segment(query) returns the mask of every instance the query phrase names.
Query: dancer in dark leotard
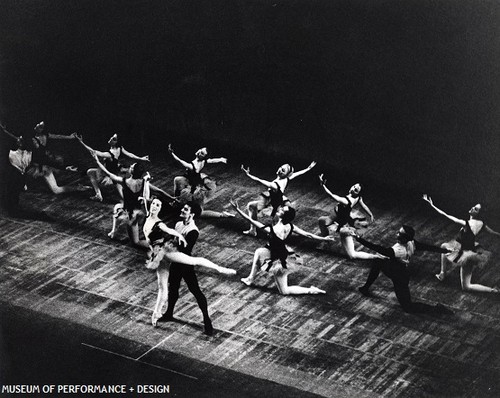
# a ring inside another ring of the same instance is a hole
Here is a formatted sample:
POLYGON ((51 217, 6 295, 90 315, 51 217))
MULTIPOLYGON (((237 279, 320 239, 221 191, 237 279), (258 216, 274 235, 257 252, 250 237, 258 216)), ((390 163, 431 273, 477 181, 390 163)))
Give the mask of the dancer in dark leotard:
POLYGON ((438 280, 444 281, 446 275, 449 267, 453 268, 460 267, 461 287, 465 291, 500 293, 500 288, 496 287, 492 288, 484 285, 471 283, 473 269, 482 269, 488 262, 491 257, 491 252, 484 249, 476 242, 476 237, 480 232, 485 231, 495 235, 500 236, 500 234, 487 226, 484 222, 479 219, 479 215, 481 210, 481 205, 477 204, 469 210, 469 219, 465 220, 459 219, 446 213, 434 205, 432 199, 427 195, 423 195, 423 199, 430 204, 433 209, 455 223, 462 226, 457 238, 443 244, 442 247, 451 251, 451 253, 442 255, 441 260, 441 271, 436 276, 438 280))
POLYGON ((323 294, 326 292, 314 286, 309 287, 293 286, 288 286, 288 275, 296 270, 302 263, 302 259, 296 254, 286 245, 286 241, 290 235, 294 232, 302 236, 318 240, 331 240, 331 237, 321 237, 305 231, 298 227, 293 225, 292 222, 295 216, 295 210, 287 205, 281 206, 277 209, 276 216, 278 220, 274 225, 265 225, 253 219, 241 210, 236 202, 232 201, 231 203, 238 213, 250 222, 256 227, 268 233, 268 243, 265 247, 257 249, 255 252, 251 270, 249 276, 240 280, 248 286, 252 285, 260 267, 263 271, 272 273, 279 291, 282 295, 315 294, 323 294))
MULTIPOLYGON (((111 173, 117 175, 121 175, 121 167, 124 165, 120 162, 122 157, 126 157, 138 161, 149 161, 149 157, 147 156, 140 157, 128 151, 119 144, 118 137, 116 133, 107 141, 110 146, 108 151, 103 152, 95 150, 83 142, 82 137, 78 136, 79 141, 91 154, 95 154, 102 159, 103 159, 105 168, 111 173)), ((99 201, 103 201, 102 193, 100 189, 100 185, 107 186, 114 184, 110 177, 105 174, 100 168, 91 168, 87 170, 87 174, 96 194, 89 199, 99 201)), ((114 183, 121 198, 123 196, 121 185, 114 183)))
MULTIPOLYGON (((279 207, 283 205, 289 205, 292 203, 284 194, 286 188, 287 188, 289 181, 311 170, 317 163, 313 161, 308 167, 295 173, 293 167, 288 164, 282 165, 276 172, 277 176, 273 181, 269 181, 261 179, 251 174, 248 167, 241 166, 242 171, 251 179, 260 183, 269 189, 261 194, 261 196, 257 200, 249 202, 247 206, 248 215, 253 220, 257 220, 259 211, 271 206, 272 208, 271 217, 274 217, 279 207)), ((252 222, 249 229, 242 233, 249 235, 256 236, 256 228, 252 222)))
POLYGON ((364 222, 365 218, 353 218, 351 212, 354 206, 359 205, 370 217, 372 223, 374 219, 372 212, 364 202, 360 195, 361 187, 359 183, 353 185, 346 196, 340 196, 333 193, 326 187, 326 180, 322 173, 319 177, 321 185, 327 194, 337 201, 333 214, 329 216, 320 217, 318 221, 321 236, 329 236, 329 226, 336 223, 336 231, 341 235, 341 243, 349 258, 354 259, 369 259, 380 258, 379 254, 373 254, 355 250, 353 236, 356 232, 356 227, 360 222, 364 222))

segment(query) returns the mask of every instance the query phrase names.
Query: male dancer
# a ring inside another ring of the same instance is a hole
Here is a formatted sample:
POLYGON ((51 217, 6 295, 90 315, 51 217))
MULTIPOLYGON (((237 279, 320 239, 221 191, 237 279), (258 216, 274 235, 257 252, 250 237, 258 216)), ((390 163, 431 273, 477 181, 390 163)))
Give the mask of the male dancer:
MULTIPOLYGON (((179 291, 181 280, 184 279, 190 292, 193 294, 203 315, 204 327, 204 334, 211 336, 213 333, 213 327, 208 312, 208 306, 206 298, 200 289, 195 271, 193 266, 177 263, 171 263, 168 281, 168 306, 166 311, 157 322, 174 320, 173 314, 175 305, 179 295, 179 291)), ((185 247, 179 245, 178 250, 186 254, 191 255, 193 247, 199 235, 199 231, 194 221, 194 217, 199 217, 202 211, 200 206, 195 202, 188 202, 183 207, 180 214, 181 220, 175 226, 175 230, 184 236, 187 243, 185 247)))
POLYGON ((369 274, 366 283, 358 289, 364 296, 370 296, 369 288, 377 278, 381 270, 393 282, 395 294, 403 310, 408 313, 427 313, 450 312, 441 305, 432 306, 427 304, 416 302, 412 302, 409 287, 409 275, 407 267, 410 259, 415 252, 420 250, 441 253, 448 253, 450 250, 421 243, 414 240, 415 231, 412 227, 403 225, 397 233, 397 243, 389 248, 371 243, 355 234, 355 238, 366 247, 379 253, 387 257, 387 259, 382 259, 374 260, 369 274))

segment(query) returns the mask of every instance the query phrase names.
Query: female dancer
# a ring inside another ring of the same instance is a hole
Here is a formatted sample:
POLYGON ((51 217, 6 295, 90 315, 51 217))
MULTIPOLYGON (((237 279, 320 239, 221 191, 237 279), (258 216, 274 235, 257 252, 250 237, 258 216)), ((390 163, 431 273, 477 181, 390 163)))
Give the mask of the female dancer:
POLYGON ((279 207, 276 213, 278 220, 276 224, 267 226, 253 219, 242 211, 238 206, 237 202, 231 201, 231 203, 237 212, 251 223, 257 228, 261 229, 268 233, 269 238, 269 242, 265 247, 257 249, 254 255, 251 272, 248 277, 240 279, 247 286, 251 286, 258 272, 259 265, 263 271, 273 273, 276 284, 280 293, 284 295, 313 294, 323 294, 327 292, 314 286, 308 288, 300 286, 288 286, 288 275, 296 270, 297 266, 302 264, 302 259, 287 247, 285 243, 288 237, 294 232, 302 236, 318 240, 331 240, 331 237, 321 237, 305 231, 298 227, 293 225, 292 222, 295 216, 295 209, 287 205, 279 207))
MULTIPOLYGON (((153 198, 148 211, 147 207, 148 216, 143 227, 143 231, 149 245, 150 250, 148 258, 146 262, 146 268, 151 269, 156 269, 158 282, 158 292, 156 304, 151 319, 153 326, 156 326, 158 321, 162 316, 162 311, 168 297, 168 285, 169 267, 172 262, 180 264, 195 266, 196 265, 213 269, 223 274, 233 275, 237 274, 235 270, 219 266, 205 258, 199 257, 193 257, 179 251, 179 244, 182 248, 188 244, 182 233, 168 227, 159 217, 162 206, 162 202, 157 198, 153 198), (169 262, 161 262, 165 258, 169 262), (173 241, 176 237, 178 242, 173 241)), ((147 179, 145 182, 144 197, 148 199, 150 185, 147 179)))
POLYGON ((448 265, 456 266, 460 266, 460 270, 461 286, 464 291, 485 292, 499 293, 500 289, 497 287, 492 288, 479 284, 471 284, 472 273, 474 268, 482 268, 488 261, 491 256, 491 252, 484 250, 475 240, 477 235, 483 230, 500 237, 500 233, 493 230, 486 225, 478 218, 481 210, 481 205, 477 204, 469 210, 469 219, 465 220, 459 219, 446 213, 434 205, 430 196, 424 194, 423 199, 430 204, 433 209, 453 222, 462 226, 457 238, 445 243, 441 246, 453 252, 446 254, 442 254, 441 261, 441 272, 435 276, 440 281, 444 281, 447 271, 448 265))
MULTIPOLYGON (((94 153, 100 158, 104 159, 104 164, 107 170, 112 173, 118 175, 120 174, 122 164, 120 162, 122 155, 131 159, 138 161, 149 161, 149 157, 147 156, 140 157, 126 150, 119 143, 117 134, 115 134, 107 141, 110 146, 109 151, 103 152, 95 150, 84 143, 81 136, 77 136, 77 138, 82 145, 93 155, 94 153)), ((86 171, 95 192, 94 196, 90 197, 91 200, 102 202, 103 198, 99 185, 106 186, 112 185, 114 181, 99 168, 91 168, 86 171)), ((120 197, 124 196, 120 184, 115 184, 120 197)))
POLYGON ((73 186, 66 185, 64 186, 59 186, 56 180, 54 173, 58 170, 63 170, 77 172, 77 167, 70 165, 66 165, 63 158, 59 155, 55 155, 50 151, 49 146, 50 140, 55 139, 71 140, 77 137, 76 132, 70 135, 52 134, 46 132, 44 122, 42 121, 35 126, 33 134, 26 138, 26 145, 28 150, 32 151, 32 163, 34 167, 31 169, 29 175, 33 178, 37 178, 42 177, 46 182, 50 190, 55 194, 60 194, 69 192, 84 191, 90 188, 81 185, 73 186))
POLYGON ((355 250, 353 235, 356 235, 356 226, 363 222, 366 226, 365 218, 352 218, 351 211, 353 207, 359 204, 370 217, 372 223, 374 221, 374 217, 371 211, 365 203, 360 195, 361 185, 357 183, 351 187, 348 194, 343 197, 332 193, 326 186, 326 180, 322 173, 319 177, 321 185, 327 194, 338 202, 332 215, 320 217, 318 221, 321 236, 329 236, 329 231, 328 227, 336 222, 338 231, 341 237, 341 242, 344 249, 350 259, 371 259, 380 258, 380 254, 373 254, 355 250))
POLYGON ((190 187, 192 193, 199 186, 204 186, 203 180, 207 175, 201 172, 206 164, 223 163, 227 163, 227 158, 222 157, 220 158, 208 158, 208 151, 206 147, 199 149, 195 154, 195 159, 190 163, 183 160, 174 154, 171 144, 168 145, 168 150, 172 157, 179 163, 186 168, 186 172, 185 176, 178 176, 174 178, 174 196, 179 196, 184 188, 190 187))
MULTIPOLYGON (((276 172, 277 177, 272 181, 264 180, 250 174, 250 170, 249 167, 245 168, 242 164, 241 170, 251 179, 260 183, 269 189, 262 193, 258 200, 249 202, 247 206, 247 210, 249 217, 253 220, 257 220, 258 212, 270 206, 272 207, 271 217, 274 217, 280 205, 290 205, 290 200, 283 194, 289 182, 293 179, 311 170, 317 163, 313 161, 307 168, 294 173, 294 169, 291 165, 287 164, 282 165, 276 172)), ((244 234, 256 236, 256 230, 254 224, 251 222, 250 229, 243 232, 244 234)))
POLYGON ((215 192, 216 184, 214 180, 208 176, 205 176, 202 180, 202 184, 197 186, 194 190, 194 192, 190 186, 183 188, 177 198, 178 202, 182 205, 188 202, 193 202, 198 204, 202 210, 199 216, 201 218, 226 218, 235 217, 234 214, 227 211, 220 212, 212 210, 208 210, 204 208, 206 200, 208 202, 215 192))
MULTIPOLYGON (((93 156, 99 168, 115 183, 121 185, 123 194, 123 201, 114 206, 112 230, 107 234, 111 239, 115 238, 117 231, 121 224, 125 221, 127 225, 131 239, 134 245, 147 248, 149 247, 146 241, 140 240, 138 224, 144 219, 144 213, 139 198, 143 192, 144 186, 144 181, 143 176, 146 174, 143 165, 139 163, 135 163, 130 166, 129 171, 130 175, 127 177, 122 177, 110 172, 106 168, 100 161, 98 156, 95 152, 93 156)), ((164 191, 150 183, 150 188, 171 198, 173 198, 164 191)))

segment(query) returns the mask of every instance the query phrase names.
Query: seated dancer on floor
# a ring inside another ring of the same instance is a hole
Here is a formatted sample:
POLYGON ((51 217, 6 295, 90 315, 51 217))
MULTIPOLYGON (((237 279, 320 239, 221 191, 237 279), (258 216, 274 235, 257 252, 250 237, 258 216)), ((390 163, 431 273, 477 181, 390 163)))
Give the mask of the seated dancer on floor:
POLYGON ((423 195, 423 199, 430 204, 433 209, 450 220, 462 227, 457 237, 449 242, 444 243, 441 247, 449 250, 450 253, 441 255, 441 272, 435 275, 439 281, 444 281, 447 272, 449 267, 453 268, 460 267, 460 272, 461 286, 464 291, 483 292, 500 293, 500 288, 496 287, 490 287, 479 284, 475 284, 471 283, 472 275, 474 269, 482 269, 488 262, 491 257, 491 252, 484 249, 476 242, 476 236, 483 231, 499 236, 500 234, 487 226, 479 217, 481 210, 481 205, 477 204, 469 210, 469 220, 463 220, 450 215, 435 206, 431 198, 427 195, 423 195))
POLYGON ((168 150, 172 157, 179 163, 186 168, 186 172, 184 176, 178 176, 174 178, 174 196, 179 196, 184 188, 190 187, 192 194, 198 186, 204 186, 204 180, 207 176, 202 170, 206 164, 227 163, 227 159, 222 157, 220 158, 208 158, 208 151, 206 147, 199 149, 195 154, 195 159, 189 163, 179 158, 173 151, 171 144, 168 145, 168 150))
MULTIPOLYGON (((96 155, 104 160, 104 165, 108 171, 116 175, 121 175, 121 168, 124 166, 121 161, 123 157, 138 161, 149 161, 149 157, 147 156, 140 157, 128 151, 119 144, 118 135, 114 134, 108 141, 110 147, 108 151, 103 152, 94 149, 84 143, 81 136, 77 136, 79 142, 93 155, 95 152, 96 155)), ((96 194, 89 199, 102 202, 103 200, 102 193, 99 185, 106 186, 115 185, 120 197, 123 197, 122 189, 120 184, 114 184, 112 180, 99 168, 89 168, 87 173, 95 193, 96 194)))
MULTIPOLYGON (((287 164, 282 165, 276 172, 277 177, 272 181, 264 180, 250 174, 250 170, 249 167, 245 168, 242 164, 241 170, 251 179, 260 183, 269 189, 261 194, 259 199, 248 203, 247 210, 249 217, 253 220, 257 220, 260 211, 268 207, 272 207, 271 217, 274 217, 279 207, 285 205, 291 204, 290 200, 283 193, 291 180, 311 170, 317 163, 313 161, 307 168, 294 173, 294 169, 291 165, 287 164)), ((242 233, 249 235, 256 236, 256 228, 252 222, 249 229, 242 233)))
POLYGON ((383 255, 386 259, 378 259, 373 261, 371 267, 368 277, 364 285, 357 289, 365 296, 370 296, 369 288, 375 281, 378 277, 381 270, 392 282, 394 287, 394 291, 399 302, 404 311, 408 313, 444 313, 448 311, 441 305, 433 306, 426 304, 412 301, 409 288, 410 276, 407 268, 411 258, 416 251, 427 251, 439 253, 448 253, 449 251, 445 249, 418 242, 414 238, 415 232, 413 228, 409 226, 403 225, 397 233, 397 243, 390 247, 386 247, 369 242, 357 235, 355 237, 362 245, 383 255))
POLYGON ((51 134, 46 132, 43 120, 34 127, 34 132, 25 137, 25 144, 28 150, 32 151, 32 164, 37 167, 30 168, 29 176, 33 178, 43 178, 46 182, 50 190, 55 194, 60 194, 69 192, 84 191, 90 188, 82 185, 70 186, 72 185, 59 186, 54 175, 57 171, 64 170, 74 172, 78 171, 77 167, 66 164, 63 157, 52 153, 49 143, 54 139, 58 139, 69 140, 76 139, 76 133, 69 135, 51 134))
MULTIPOLYGON (((139 232, 139 224, 141 224, 145 217, 141 203, 139 199, 143 193, 144 185, 145 184, 144 177, 149 178, 149 174, 146 174, 144 166, 140 163, 135 163, 130 166, 129 171, 129 176, 123 177, 110 172, 106 168, 100 161, 98 156, 95 152, 93 155, 98 167, 115 183, 121 185, 123 194, 123 201, 114 206, 112 228, 108 235, 111 239, 115 238, 118 229, 123 222, 126 222, 129 235, 133 244, 140 247, 148 248, 149 246, 146 241, 140 239, 139 232)), ((164 191, 149 183, 151 189, 168 197, 174 199, 164 191)))
MULTIPOLYGON (((148 216, 144 224, 143 231, 150 249, 146 263, 146 268, 156 270, 158 281, 158 294, 156 304, 152 316, 152 323, 155 327, 158 321, 171 320, 172 314, 168 312, 163 319, 162 311, 168 297, 169 269, 171 263, 175 263, 175 267, 191 267, 195 265, 213 269, 223 274, 236 275, 235 270, 217 265, 206 258, 189 256, 186 252, 190 252, 198 235, 198 230, 194 223, 189 223, 185 225, 182 221, 176 225, 175 229, 170 228, 158 217, 162 207, 162 201, 157 198, 153 198, 147 210, 148 216), (191 230, 197 233, 190 234, 191 230)), ((212 327, 207 311, 204 315, 205 333, 212 334, 212 327)), ((185 205, 181 217, 187 213, 193 211, 197 212, 196 204, 185 205)), ((144 198, 149 198, 149 186, 144 189, 144 198)))
POLYGON ((287 205, 279 206, 276 213, 277 221, 274 225, 265 225, 253 219, 242 211, 238 206, 237 202, 231 200, 231 203, 237 212, 256 227, 264 231, 268 234, 269 241, 266 247, 260 248, 255 251, 251 270, 249 276, 240 280, 248 286, 252 285, 256 276, 259 271, 259 267, 264 271, 272 273, 279 291, 282 295, 317 294, 323 294, 326 292, 314 286, 309 287, 293 286, 288 286, 288 275, 296 270, 302 264, 302 260, 300 256, 296 254, 286 245, 286 241, 293 232, 305 237, 323 241, 333 239, 330 237, 321 237, 305 231, 291 223, 295 217, 295 209, 287 205))
POLYGON ((370 217, 370 221, 374 222, 374 217, 371 211, 360 196, 361 186, 358 182, 352 186, 346 196, 340 196, 333 193, 326 187, 326 179, 322 173, 319 177, 321 185, 327 194, 333 198, 337 203, 331 216, 321 216, 318 221, 321 236, 329 236, 329 231, 328 227, 333 224, 336 224, 336 231, 340 234, 342 246, 350 259, 369 259, 380 258, 380 255, 355 250, 353 237, 356 233, 356 227, 361 225, 363 226, 367 224, 364 218, 360 218, 352 217, 351 212, 354 206, 359 205, 370 217))

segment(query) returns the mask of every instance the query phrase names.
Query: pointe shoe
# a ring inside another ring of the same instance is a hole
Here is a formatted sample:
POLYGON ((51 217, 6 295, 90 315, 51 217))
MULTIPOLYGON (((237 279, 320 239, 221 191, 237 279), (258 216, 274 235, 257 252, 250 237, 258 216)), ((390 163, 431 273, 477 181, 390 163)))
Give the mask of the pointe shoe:
POLYGON ((116 231, 111 231, 108 233, 108 237, 111 239, 115 239, 116 235, 116 231))
POLYGON ((310 289, 310 294, 326 294, 326 291, 325 291, 314 286, 311 286, 310 289))
POLYGON ((205 319, 204 322, 204 331, 203 333, 208 336, 212 336, 214 331, 212 324, 210 319, 205 319))
POLYGON ((236 275, 237 271, 229 268, 219 266, 217 270, 218 270, 219 273, 229 275, 236 275))
POLYGON ((445 278, 445 277, 444 273, 438 273, 440 274, 435 274, 435 277, 441 282, 443 282, 445 278))
POLYGON ((248 286, 251 286, 253 283, 253 278, 248 277, 246 278, 241 278, 241 282, 248 286))
POLYGON ((166 313, 160 316, 157 320, 158 324, 160 322, 168 322, 173 321, 176 319, 172 316, 174 315, 168 314, 166 311, 166 313))
POLYGON ((153 327, 156 327, 157 325, 157 323, 162 317, 161 313, 153 312, 152 316, 151 317, 151 322, 153 327))
POLYGON ((242 232, 244 233, 242 234, 255 237, 257 236, 257 232, 251 229, 247 230, 242 232))

